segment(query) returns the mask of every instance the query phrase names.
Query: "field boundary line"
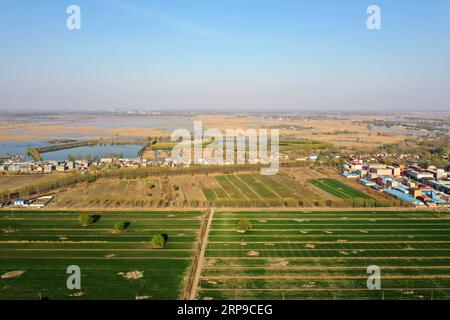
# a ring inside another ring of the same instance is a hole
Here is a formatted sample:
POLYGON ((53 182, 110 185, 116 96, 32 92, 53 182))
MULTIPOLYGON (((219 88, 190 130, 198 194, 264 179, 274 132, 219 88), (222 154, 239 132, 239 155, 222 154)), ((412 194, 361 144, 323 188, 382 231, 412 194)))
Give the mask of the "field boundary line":
MULTIPOLYGON (((233 266, 225 266, 205 266, 204 269, 214 269, 218 270, 225 269, 230 269, 253 270, 261 269, 274 270, 310 270, 354 270, 367 269, 367 266, 363 265, 364 266, 288 266, 241 266, 237 265, 233 266)), ((406 269, 404 270, 413 269, 425 269, 423 270, 432 269, 450 269, 450 266, 383 266, 383 270, 388 269, 396 270, 397 269, 406 269)), ((211 276, 204 276, 205 278, 209 278, 211 276)))
POLYGON ((66 260, 70 259, 75 260, 108 260, 112 261, 117 260, 152 260, 156 259, 161 260, 191 260, 191 257, 160 257, 154 256, 150 257, 146 256, 136 257, 115 257, 111 258, 105 257, 89 257, 83 256, 85 257, 65 256, 38 256, 34 257, 28 256, 14 256, 0 255, 1 258, 13 260, 25 260, 23 259, 32 260, 43 259, 50 260, 57 259, 62 260, 66 260))
MULTIPOLYGON (((375 241, 377 242, 371 241, 347 241, 343 242, 333 241, 265 241, 261 242, 255 241, 250 242, 251 245, 256 244, 264 244, 268 243, 273 244, 342 244, 400 244, 406 244, 404 243, 413 244, 438 244, 449 243, 449 241, 429 241, 425 240, 423 241, 375 241)), ((242 241, 210 241, 209 244, 238 244, 242 243, 242 241)), ((180 241, 176 243, 181 243, 180 241)), ((248 242, 245 243, 249 244, 248 242)))
POLYGON ((228 180, 235 186, 236 186, 236 183, 235 182, 237 181, 250 191, 256 198, 251 198, 244 194, 248 199, 249 200, 253 200, 257 199, 262 200, 264 201, 265 199, 259 194, 249 185, 241 179, 236 175, 232 175, 232 176, 227 176, 228 180), (231 177, 233 177, 236 181, 234 181, 233 182, 231 177))
MULTIPOLYGON (((255 180, 259 181, 260 183, 264 185, 265 189, 266 188, 274 194, 280 199, 287 199, 290 197, 285 197, 280 194, 274 190, 274 189, 270 187, 269 183, 260 178, 260 176, 254 176, 255 180)), ((276 181, 272 180, 270 181, 273 182, 277 183, 276 181)), ((283 187, 282 184, 281 186, 283 187)))
MULTIPOLYGON (((41 251, 56 252, 63 252, 67 251, 74 252, 72 251, 81 252, 106 252, 111 251, 118 252, 122 251, 127 252, 153 252, 146 248, 141 249, 125 248, 67 248, 14 248, 10 249, 2 248, 4 252, 14 251, 27 252, 37 252, 41 251)), ((161 249, 157 252, 191 252, 191 249, 161 249)))
POLYGON ((240 177, 238 176, 240 175, 235 175, 235 176, 238 180, 249 188, 249 190, 251 190, 257 197, 263 201, 265 201, 264 197, 257 192, 250 184, 245 181, 240 177))
MULTIPOLYGON (((450 256, 382 256, 376 257, 372 256, 366 257, 344 256, 339 256, 337 257, 284 257, 284 259, 293 260, 383 260, 381 259, 388 260, 446 260, 450 259, 450 256)), ((227 256, 210 256, 207 258, 213 259, 236 260, 264 260, 275 259, 279 257, 255 257, 243 256, 239 257, 227 256)))
MULTIPOLYGON (((321 276, 317 275, 304 275, 296 276, 291 274, 291 275, 282 276, 278 275, 274 276, 206 276, 201 278, 201 280, 240 280, 238 279, 247 280, 354 280, 367 279, 366 275, 360 276, 334 275, 321 276)), ((444 275, 384 275, 383 279, 395 280, 398 279, 450 279, 450 274, 446 274, 444 275)))
MULTIPOLYGON (((200 291, 277 291, 281 292, 286 291, 286 292, 291 291, 293 292, 298 291, 350 291, 348 292, 355 291, 360 291, 375 292, 366 288, 201 288, 200 291)), ((439 291, 445 291, 450 290, 450 288, 446 287, 430 288, 412 288, 406 287, 408 288, 384 288, 379 291, 411 291, 409 290, 417 291, 421 290, 432 291, 430 290, 439 291)))
MULTIPOLYGON (((318 231, 322 232, 327 231, 351 231, 360 232, 360 230, 356 230, 356 228, 338 228, 335 229, 331 228, 326 228, 322 229, 316 228, 313 229, 309 228, 298 228, 294 229, 282 228, 275 229, 259 228, 258 229, 254 228, 253 230, 258 232, 263 231, 273 231, 277 232, 277 231, 281 232, 290 231, 306 231, 311 232, 318 231)), ((363 229, 368 232, 375 231, 393 232, 404 231, 448 231, 448 229, 430 228, 411 229, 393 228, 388 229, 370 228, 363 229)), ((231 229, 225 229, 214 228, 214 231, 226 231, 228 232, 236 230, 231 229)), ((170 229, 173 230, 178 230, 176 229, 170 229)))
POLYGON ((230 176, 224 176, 225 179, 237 190, 238 190, 241 195, 242 195, 244 199, 251 200, 241 189, 237 187, 233 181, 228 177, 230 176))
POLYGON ((182 292, 181 299, 186 300, 191 300, 195 299, 197 291, 198 286, 200 282, 201 271, 204 263, 204 257, 205 255, 208 237, 212 222, 214 211, 214 209, 209 209, 206 213, 201 228, 191 267, 190 268, 187 275, 183 291, 182 292))

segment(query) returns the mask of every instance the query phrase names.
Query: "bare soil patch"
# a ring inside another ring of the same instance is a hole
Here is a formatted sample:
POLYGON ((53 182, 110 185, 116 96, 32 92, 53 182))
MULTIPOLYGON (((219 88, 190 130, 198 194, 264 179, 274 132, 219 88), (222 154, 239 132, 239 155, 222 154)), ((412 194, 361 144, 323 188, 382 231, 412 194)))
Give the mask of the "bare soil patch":
POLYGON ((19 277, 25 273, 25 271, 23 270, 15 270, 17 271, 12 271, 4 273, 1 277, 1 279, 11 279, 19 277))
POLYGON ((129 280, 134 280, 142 278, 144 276, 143 273, 145 272, 136 270, 135 271, 131 271, 124 273, 125 272, 120 272, 117 274, 129 280))

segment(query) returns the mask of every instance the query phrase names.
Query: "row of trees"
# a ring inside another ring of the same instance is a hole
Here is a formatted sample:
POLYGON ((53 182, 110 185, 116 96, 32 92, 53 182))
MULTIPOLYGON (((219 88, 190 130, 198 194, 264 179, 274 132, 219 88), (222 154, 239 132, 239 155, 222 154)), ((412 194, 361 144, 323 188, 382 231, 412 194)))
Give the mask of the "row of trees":
MULTIPOLYGON (((163 233, 161 234, 157 234, 152 237, 150 241, 150 244, 152 248, 156 249, 160 248, 164 248, 167 242, 169 237, 167 233, 163 233)), ((100 215, 80 214, 78 219, 82 227, 87 227, 98 221, 100 219, 100 215)), ((117 221, 113 227, 115 232, 118 233, 125 231, 129 227, 130 223, 126 221, 117 221)), ((247 227, 246 225, 243 225, 243 229, 247 227)))
POLYGON ((394 199, 384 200, 367 200, 363 199, 347 200, 322 200, 308 201, 291 199, 287 200, 216 200, 209 202, 207 201, 193 200, 188 201, 184 199, 171 199, 165 198, 157 200, 130 199, 104 198, 89 202, 87 206, 98 207, 113 208, 117 207, 140 208, 169 208, 173 207, 180 208, 204 208, 213 207, 224 208, 228 207, 257 208, 310 208, 315 207, 319 208, 324 207, 347 208, 349 207, 358 208, 375 208, 390 207, 402 205, 406 206, 407 204, 394 199))
POLYGON ((303 207, 307 208, 314 207, 342 207, 340 208, 350 207, 373 208, 394 206, 399 204, 399 202, 395 200, 365 199, 356 198, 351 200, 344 199, 340 200, 306 200, 290 199, 256 200, 258 199, 250 200, 233 200, 223 199, 211 201, 210 205, 216 207, 245 207, 249 208, 266 207, 303 207))
POLYGON ((260 169, 262 165, 250 165, 245 165, 216 166, 212 165, 195 165, 188 167, 152 167, 130 168, 124 168, 112 170, 99 171, 94 174, 98 177, 115 178, 124 179, 130 179, 145 178, 155 176, 164 176, 187 175, 217 173, 221 173, 245 171, 256 171, 260 169))
POLYGON ((93 182, 98 178, 94 175, 84 174, 75 173, 73 174, 67 174, 56 178, 52 176, 48 176, 48 179, 29 185, 24 186, 13 190, 7 190, 0 193, 0 199, 3 201, 9 201, 16 198, 32 196, 38 194, 50 192, 51 190, 72 185, 77 183, 86 182, 93 182))
MULTIPOLYGON (((210 166, 199 165, 194 165, 190 167, 177 167, 173 168, 167 167, 163 168, 159 167, 127 168, 103 170, 94 171, 88 174, 82 174, 78 173, 66 174, 61 177, 55 178, 51 175, 47 180, 15 189, 16 190, 8 190, 0 193, 0 197, 1 201, 8 201, 15 198, 32 196, 38 193, 45 193, 54 189, 68 186, 82 182, 93 182, 102 177, 107 178, 132 179, 143 178, 154 176, 192 175, 197 174, 220 173, 235 173, 241 171, 252 171, 256 172, 260 170, 263 165, 257 164, 245 164, 243 165, 218 166, 208 165, 210 166)), ((306 162, 292 162, 290 163, 282 163, 281 167, 303 167, 316 166, 317 164, 306 162)), ((202 203, 195 204, 190 202, 189 206, 196 207, 203 207, 202 203)), ((164 206, 167 204, 161 204, 164 206)))

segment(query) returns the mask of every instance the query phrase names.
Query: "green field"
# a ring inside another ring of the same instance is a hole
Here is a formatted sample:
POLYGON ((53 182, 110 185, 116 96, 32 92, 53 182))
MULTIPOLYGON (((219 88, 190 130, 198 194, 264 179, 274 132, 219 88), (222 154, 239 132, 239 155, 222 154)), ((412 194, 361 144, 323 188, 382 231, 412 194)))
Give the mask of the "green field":
POLYGON ((427 212, 357 212, 273 212, 219 212, 215 214, 208 240, 204 266, 197 296, 201 299, 209 298, 220 299, 443 299, 450 299, 450 215, 427 212), (367 267, 375 264, 381 268, 381 290, 368 290, 366 284, 368 276, 367 267), (242 218, 251 219, 253 229, 245 234, 236 232, 236 223, 242 218))
POLYGON ((304 186, 294 180, 285 174, 281 174, 274 176, 268 176, 245 174, 239 174, 237 175, 225 175, 214 177, 221 187, 216 189, 207 188, 203 189, 206 198, 211 204, 220 206, 222 202, 226 204, 239 203, 243 206, 247 203, 258 205, 269 206, 274 205, 283 206, 289 201, 291 205, 297 206, 301 200, 305 203, 311 203, 315 200, 320 199, 320 197, 304 186))
POLYGON ((310 183, 323 190, 339 198, 344 199, 363 199, 370 200, 374 199, 374 198, 349 186, 338 181, 334 179, 328 178, 324 178, 322 179, 318 179, 310 180, 310 183))
POLYGON ((0 275, 13 271, 25 271, 20 277, 9 279, 0 279, 0 299, 37 299, 41 296, 51 299, 134 299, 138 296, 150 299, 177 299, 180 295, 185 275, 192 259, 194 244, 197 240, 200 223, 201 212, 96 212, 91 214, 99 215, 99 220, 88 227, 81 227, 78 218, 79 212, 33 212, 17 211, 12 218, 11 211, 0 211, 0 275), (78 265, 81 269, 81 297, 72 297, 66 286, 67 275, 66 268, 70 265, 78 265), (167 233, 169 237, 165 249, 151 249, 150 240, 153 234, 167 233), (113 226, 118 221, 126 221, 130 223, 127 229, 119 233, 113 233, 113 226), (141 279, 127 279, 118 273, 125 273, 134 271, 144 272, 141 279))

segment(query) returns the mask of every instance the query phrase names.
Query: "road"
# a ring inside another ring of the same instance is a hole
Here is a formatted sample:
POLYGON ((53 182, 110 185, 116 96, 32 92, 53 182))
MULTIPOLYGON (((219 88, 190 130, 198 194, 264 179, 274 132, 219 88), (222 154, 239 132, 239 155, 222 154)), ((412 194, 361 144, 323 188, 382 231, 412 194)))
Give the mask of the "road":
POLYGON ((202 269, 204 262, 204 257, 211 225, 213 219, 214 209, 208 209, 202 221, 201 230, 200 229, 199 239, 196 246, 192 264, 188 272, 183 292, 182 293, 182 300, 194 300, 196 296, 197 288, 199 284, 202 269))

